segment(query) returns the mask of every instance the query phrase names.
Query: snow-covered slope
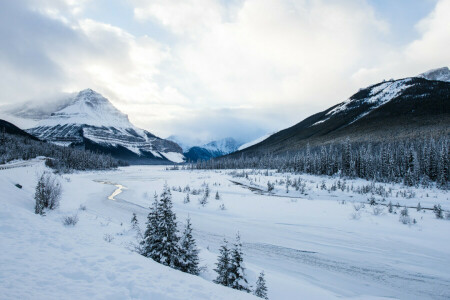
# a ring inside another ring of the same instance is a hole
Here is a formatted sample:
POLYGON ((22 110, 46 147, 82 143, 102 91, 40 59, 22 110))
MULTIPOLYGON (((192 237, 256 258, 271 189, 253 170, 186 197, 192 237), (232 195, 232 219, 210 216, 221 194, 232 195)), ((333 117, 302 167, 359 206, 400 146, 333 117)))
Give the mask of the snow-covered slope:
POLYGON ((430 80, 434 80, 450 82, 450 71, 448 67, 441 67, 443 68, 434 69, 430 70, 419 75, 416 77, 424 78, 430 80))
POLYGON ((128 120, 128 116, 118 110, 108 100, 98 93, 89 88, 78 93, 69 104, 60 110, 53 113, 47 118, 42 120, 34 127, 26 130, 31 134, 41 139, 62 145, 84 145, 92 149, 110 152, 119 158, 138 160, 142 158, 147 158, 170 161, 179 163, 183 161, 182 150, 176 143, 162 139, 144 130, 137 128, 128 120))
POLYGON ((270 133, 260 137, 252 141, 246 143, 242 145, 238 148, 238 150, 242 150, 252 146, 263 141, 273 134, 274 133, 270 133))
POLYGON ((370 112, 383 105, 400 95, 402 91, 413 85, 410 84, 411 78, 406 79, 398 80, 396 81, 392 80, 372 86, 366 89, 368 92, 366 96, 361 98, 355 97, 355 95, 346 100, 327 113, 325 118, 313 124, 312 126, 325 122, 332 116, 340 113, 344 113, 348 110, 360 107, 367 104, 368 108, 359 114, 350 124, 370 113, 370 112))
POLYGON ((120 244, 115 241, 125 237, 133 239, 133 234, 127 221, 131 211, 125 211, 126 218, 120 221, 109 214, 117 210, 107 209, 108 201, 96 211, 91 201, 98 199, 102 202, 112 200, 103 200, 114 187, 100 184, 88 179, 62 180, 63 194, 60 208, 43 216, 34 214, 33 195, 37 180, 35 175, 45 170, 43 161, 36 160, 28 162, 31 166, 0 170, 0 298, 4 300, 25 299, 143 299, 162 300, 185 299, 258 299, 252 295, 215 284, 200 277, 180 272, 164 266, 127 249, 131 246, 127 243, 120 244), (62 225, 63 217, 78 214, 79 221, 75 227, 62 225), (86 210, 77 209, 81 203, 87 206, 86 210), (18 189, 15 183, 20 183, 24 188, 18 189))

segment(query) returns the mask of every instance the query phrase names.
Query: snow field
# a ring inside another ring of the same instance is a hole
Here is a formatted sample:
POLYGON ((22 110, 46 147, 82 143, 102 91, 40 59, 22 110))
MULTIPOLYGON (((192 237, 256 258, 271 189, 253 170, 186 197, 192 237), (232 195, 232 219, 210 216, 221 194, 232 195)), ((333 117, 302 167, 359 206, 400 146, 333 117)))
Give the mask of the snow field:
MULTIPOLYGON (((436 220, 432 211, 409 210, 410 217, 417 220, 417 224, 405 225, 399 222, 400 209, 396 209, 397 214, 389 214, 386 207, 377 215, 367 201, 372 195, 343 190, 327 191, 339 178, 300 175, 305 186, 304 194, 290 187, 287 194, 283 183, 276 185, 271 195, 266 194, 267 181, 276 182, 297 179, 299 175, 269 172, 269 176, 249 173, 248 178, 232 176, 231 171, 209 171, 167 170, 162 166, 134 166, 106 172, 77 173, 63 176, 63 195, 60 208, 44 217, 34 215, 32 196, 38 173, 44 168, 41 162, 31 166, 0 171, 0 229, 2 233, 0 247, 1 278, 0 291, 5 291, 6 299, 30 297, 34 295, 55 299, 63 293, 71 298, 106 298, 113 295, 120 299, 223 299, 252 297, 246 294, 210 283, 217 275, 213 270, 224 236, 232 244, 237 231, 241 235, 248 282, 254 286, 260 270, 265 270, 269 299, 445 299, 449 297, 450 263, 448 259, 450 253, 449 220, 436 220), (194 229, 194 236, 200 249, 200 265, 205 267, 200 278, 175 271, 129 251, 136 235, 130 229, 130 221, 133 211, 137 214, 142 231, 155 192, 160 194, 166 182, 172 189, 174 208, 180 228, 189 215, 194 229), (187 192, 177 192, 189 185, 191 190, 203 190, 207 183, 210 190, 209 202, 203 207, 198 202, 204 194, 190 195, 190 203, 183 203, 187 192), (80 221, 73 227, 64 227, 60 221, 64 216, 78 214, 80 221), (108 197, 116 190, 116 185, 127 187, 111 201, 108 197), (251 191, 246 186, 263 190, 265 192, 251 191), (22 190, 13 186, 17 182, 23 185, 22 190), (319 188, 324 180, 327 189, 319 188), (362 202, 366 202, 365 206, 355 210, 362 202), (214 199, 217 190, 221 200, 214 199), (80 205, 84 205, 87 210, 79 210, 80 205), (36 280, 46 288, 42 289, 36 280), (225 210, 219 209, 223 203, 225 210)), ((419 201, 424 208, 439 203, 446 209, 450 208, 447 192, 434 189, 411 189, 410 193, 403 193, 407 189, 400 185, 385 185, 393 190, 383 203, 389 203, 416 206, 419 201), (397 191, 413 197, 409 198, 396 197, 397 191)), ((356 188, 371 184, 363 180, 347 180, 346 185, 356 188)), ((381 196, 373 195, 377 201, 383 201, 381 196)))

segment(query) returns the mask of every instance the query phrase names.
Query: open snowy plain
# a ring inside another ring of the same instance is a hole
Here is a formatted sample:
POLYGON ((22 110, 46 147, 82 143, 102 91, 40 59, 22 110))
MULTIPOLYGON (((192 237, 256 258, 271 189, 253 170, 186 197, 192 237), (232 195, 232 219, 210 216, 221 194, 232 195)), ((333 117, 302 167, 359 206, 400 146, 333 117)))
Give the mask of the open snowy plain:
POLYGON ((218 249, 225 237, 232 243, 237 232, 241 235, 248 280, 253 286, 260 271, 265 270, 269 299, 450 299, 450 220, 436 219, 432 210, 409 209, 410 225, 399 222, 401 207, 393 207, 394 213, 388 213, 387 203, 416 207, 419 201, 423 209, 439 203, 445 211, 450 209, 449 193, 438 189, 407 188, 400 184, 375 184, 362 180, 344 180, 337 178, 275 173, 275 171, 248 172, 227 170, 168 170, 163 166, 133 166, 105 172, 81 172, 62 176, 63 193, 60 207, 43 217, 34 214, 34 189, 39 175, 45 168, 41 159, 25 164, 19 162, 0 172, 0 299, 258 299, 248 294, 213 284, 218 249), (154 193, 160 194, 165 183, 171 186, 175 212, 181 225, 189 215, 194 228, 194 236, 200 249, 201 266, 205 267, 199 278, 160 265, 131 251, 136 235, 130 228, 131 213, 136 213, 143 231, 154 193), (80 221, 73 227, 63 226, 62 218, 76 214, 80 221), (211 192, 206 206, 198 204, 207 185, 211 192), (286 191, 286 180, 297 182, 298 191, 291 184, 286 191), (275 184, 273 192, 267 193, 267 181, 275 184), (189 203, 185 203, 187 185, 191 191, 189 203), (376 200, 380 205, 369 206, 368 199, 376 200), (217 191, 221 199, 214 199, 217 191), (23 185, 20 190, 15 184, 23 185))

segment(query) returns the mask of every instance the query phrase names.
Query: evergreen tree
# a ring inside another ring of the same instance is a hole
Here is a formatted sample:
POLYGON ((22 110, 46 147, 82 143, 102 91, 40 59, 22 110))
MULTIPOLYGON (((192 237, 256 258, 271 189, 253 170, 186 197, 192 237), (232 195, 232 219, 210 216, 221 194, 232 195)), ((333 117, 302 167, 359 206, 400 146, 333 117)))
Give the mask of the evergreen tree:
POLYGON ((157 235, 160 237, 161 241, 157 246, 155 254, 159 255, 158 261, 163 264, 169 266, 174 267, 178 264, 177 260, 179 252, 178 244, 179 240, 176 221, 176 217, 172 209, 173 206, 171 193, 169 187, 165 184, 162 194, 161 194, 157 209, 158 214, 157 235))
POLYGON ((158 228, 160 221, 160 216, 158 208, 159 208, 159 202, 157 194, 155 193, 153 202, 151 208, 150 206, 150 211, 147 218, 147 226, 144 235, 142 243, 142 252, 141 254, 154 260, 157 262, 160 262, 159 250, 159 246, 162 241, 162 236, 161 236, 158 228))
POLYGON ((218 200, 220 200, 220 196, 217 190, 216 192, 215 199, 218 200))
POLYGON ((264 276, 264 271, 262 271, 259 276, 256 283, 256 288, 254 292, 254 295, 260 298, 262 298, 268 300, 266 282, 264 276))
POLYGON ((250 289, 248 288, 248 284, 245 273, 245 266, 243 260, 242 246, 239 233, 238 233, 236 237, 236 241, 233 248, 231 252, 230 275, 230 286, 234 289, 250 292, 250 289))
POLYGON ((218 275, 214 281, 215 283, 220 284, 226 286, 230 286, 230 265, 231 261, 230 254, 230 250, 228 247, 228 242, 225 238, 219 250, 220 254, 218 258, 218 262, 216 264, 217 268, 213 270, 218 273, 218 275))
POLYGON ((139 229, 139 224, 138 222, 136 213, 134 213, 132 214, 131 225, 132 229, 138 231, 139 229))
POLYGON ((195 275, 198 275, 200 271, 198 266, 199 264, 199 258, 198 256, 199 250, 197 249, 195 240, 192 235, 192 229, 190 219, 189 217, 186 222, 185 228, 182 236, 180 240, 180 247, 178 261, 177 269, 181 270, 181 271, 195 275))
POLYGON ((187 204, 188 203, 190 202, 190 198, 189 193, 187 193, 185 198, 184 199, 183 203, 187 204))

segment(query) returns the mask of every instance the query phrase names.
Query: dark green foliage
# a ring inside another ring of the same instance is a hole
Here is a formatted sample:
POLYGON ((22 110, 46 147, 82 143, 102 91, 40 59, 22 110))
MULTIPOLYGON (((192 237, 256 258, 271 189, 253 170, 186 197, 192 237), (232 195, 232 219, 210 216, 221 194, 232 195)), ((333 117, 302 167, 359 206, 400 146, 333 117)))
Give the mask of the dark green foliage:
POLYGON ((84 150, 68 147, 63 147, 33 139, 23 135, 14 135, 0 132, 0 138, 2 141, 0 144, 0 164, 16 159, 28 160, 40 156, 48 157, 45 162, 47 166, 61 172, 67 172, 73 170, 84 170, 105 169, 116 168, 120 163, 108 155, 104 155, 84 150))
POLYGON ((250 291, 246 277, 244 264, 243 259, 242 246, 239 234, 237 234, 235 243, 233 248, 231 252, 230 271, 230 279, 229 286, 235 289, 250 292, 250 291))
MULTIPOLYGON (((408 186, 416 186, 421 182, 429 187, 433 180, 438 188, 445 189, 449 188, 449 176, 448 167, 450 163, 448 153, 450 149, 449 140, 445 135, 438 139, 430 138, 423 138, 411 140, 406 140, 389 143, 359 143, 349 144, 347 139, 343 144, 331 144, 327 147, 323 146, 312 148, 301 149, 297 152, 277 156, 267 154, 261 157, 246 157, 242 156, 238 158, 226 157, 211 160, 207 162, 200 162, 190 167, 204 169, 276 169, 281 172, 307 173, 317 175, 326 175, 331 176, 337 174, 346 177, 357 177, 372 181, 403 183, 408 186)), ((268 192, 272 190, 272 184, 268 183, 268 192)))
POLYGON ((266 282, 264 276, 264 271, 262 271, 259 275, 259 276, 256 283, 256 287, 254 293, 254 295, 260 298, 268 300, 266 282))
POLYGON ((169 188, 166 184, 160 197, 160 199, 157 203, 156 222, 156 232, 157 240, 161 242, 154 244, 155 248, 152 255, 156 261, 168 266, 176 267, 177 263, 177 258, 179 251, 178 244, 179 238, 177 235, 176 217, 172 209, 172 196, 169 188))
POLYGON ((178 263, 176 268, 184 272, 189 273, 194 275, 198 275, 200 271, 199 268, 199 259, 198 255, 199 251, 197 248, 195 240, 192 235, 192 229, 191 225, 190 218, 187 218, 186 225, 183 234, 180 240, 180 246, 178 258, 178 263))
POLYGON ((214 269, 218 274, 218 275, 214 281, 215 283, 220 284, 226 286, 230 286, 230 277, 231 261, 231 257, 230 250, 228 247, 228 242, 225 238, 219 250, 220 255, 219 253, 218 261, 216 264, 216 269, 214 269))

